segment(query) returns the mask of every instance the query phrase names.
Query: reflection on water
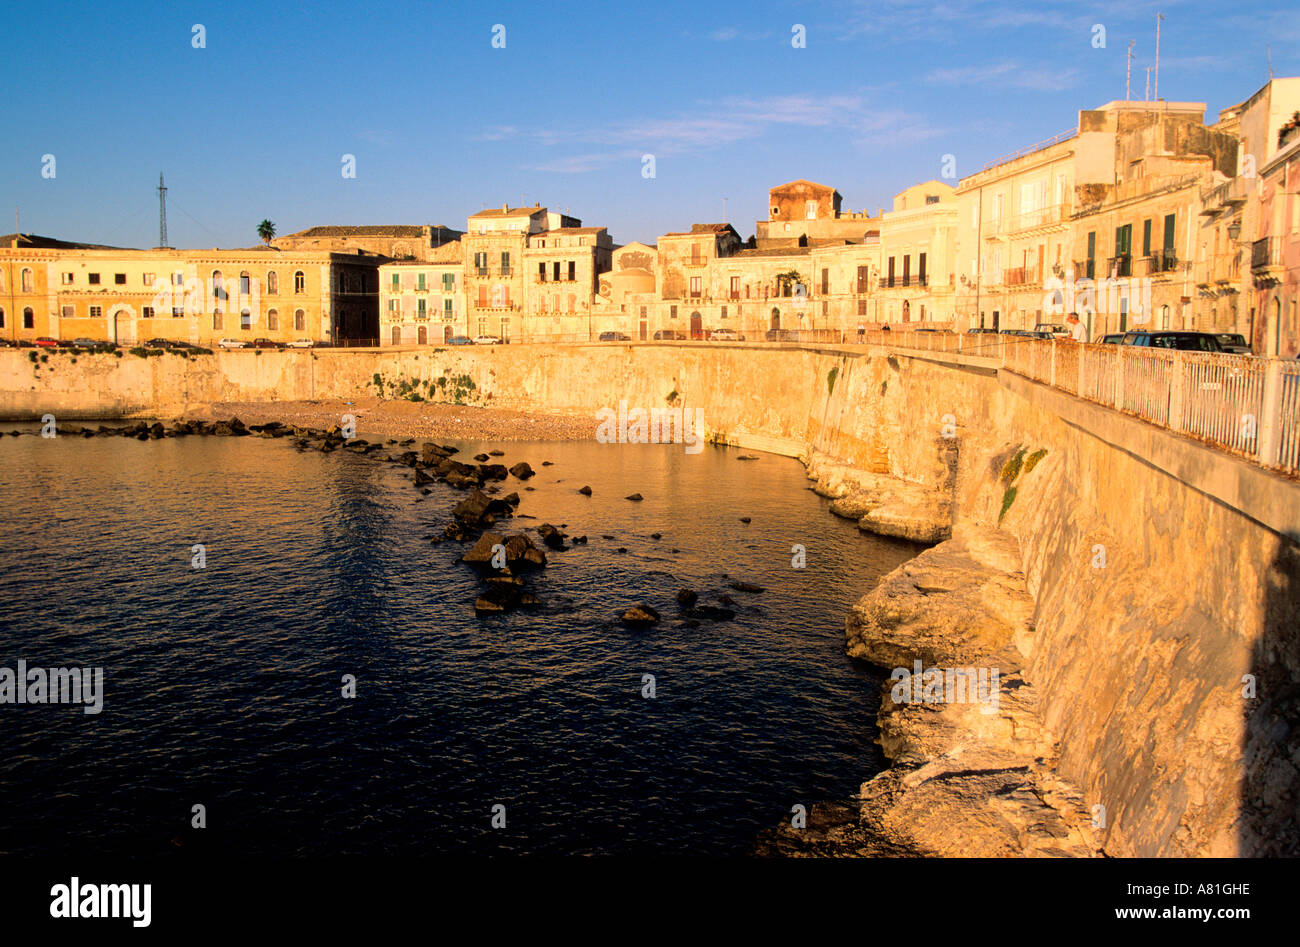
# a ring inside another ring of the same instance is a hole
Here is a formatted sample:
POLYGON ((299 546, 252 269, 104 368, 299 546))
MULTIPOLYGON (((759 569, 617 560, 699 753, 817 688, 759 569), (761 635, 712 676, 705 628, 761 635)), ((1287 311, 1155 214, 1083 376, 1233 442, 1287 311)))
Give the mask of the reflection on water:
MULTIPOLYGON (((406 469, 349 454, 298 453, 287 440, 199 438, 160 440, 0 438, 1 666, 103 666, 105 707, 97 717, 59 706, 0 705, 0 852, 140 853, 199 850, 248 853, 627 852, 744 853, 759 830, 787 816, 793 804, 849 795, 882 764, 872 740, 879 678, 843 655, 843 613, 877 578, 917 552, 911 545, 870 538, 826 512, 793 459, 736 462, 736 452, 711 447, 694 456, 673 445, 507 444, 507 464, 527 459, 539 473, 524 491, 517 528, 549 521, 591 538, 588 546, 548 554, 551 565, 533 581, 546 610, 479 620, 472 609, 478 583, 456 560, 463 546, 432 543, 461 494, 441 484, 421 498, 406 469), (685 585, 700 590, 702 602, 730 593, 741 611, 735 622, 688 627, 679 619, 674 592, 685 585), (629 631, 615 620, 621 607, 642 600, 656 606, 665 620, 651 630, 629 631), (759 596, 728 590, 725 575, 767 587, 759 596), (208 829, 189 828, 194 804, 207 807, 208 829), (206 546, 207 568, 191 569, 191 546, 206 546), (790 567, 795 543, 807 548, 807 569, 790 567), (340 697, 345 674, 357 677, 357 699, 340 697), (506 806, 506 828, 489 825, 495 804, 506 806), (641 696, 646 674, 655 676, 656 698, 641 696)), ((471 454, 494 445, 461 444, 471 454)))

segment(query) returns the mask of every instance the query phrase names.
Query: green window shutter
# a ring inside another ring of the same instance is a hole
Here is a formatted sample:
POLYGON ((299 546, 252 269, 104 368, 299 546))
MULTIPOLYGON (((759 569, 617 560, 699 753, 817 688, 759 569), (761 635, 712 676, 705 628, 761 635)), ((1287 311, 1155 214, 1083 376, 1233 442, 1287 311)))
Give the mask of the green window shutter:
POLYGON ((1163 248, 1168 253, 1173 253, 1175 242, 1175 232, 1176 214, 1170 214, 1165 216, 1164 223, 1163 248))
POLYGON ((1143 242, 1142 255, 1145 257, 1151 255, 1151 242, 1152 220, 1147 218, 1143 225, 1143 242))

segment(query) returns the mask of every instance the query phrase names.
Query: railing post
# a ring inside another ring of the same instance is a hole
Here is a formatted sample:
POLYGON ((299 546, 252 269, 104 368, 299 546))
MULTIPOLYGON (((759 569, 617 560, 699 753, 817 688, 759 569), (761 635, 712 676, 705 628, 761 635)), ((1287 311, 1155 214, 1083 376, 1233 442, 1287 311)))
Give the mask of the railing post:
POLYGON ((1087 343, 1077 343, 1078 354, 1078 365, 1076 377, 1076 395, 1082 398, 1086 398, 1085 373, 1087 343))
POLYGON ((1266 370, 1261 408, 1262 417, 1258 419, 1258 462, 1265 467, 1278 465, 1281 443, 1282 413, 1282 378, 1283 360, 1270 357, 1266 370))
POLYGON ((1184 361, 1175 351, 1171 356, 1171 375, 1169 383, 1168 402, 1168 414, 1167 427, 1173 431, 1181 431, 1185 396, 1185 378, 1184 361))
POLYGON ((1049 357, 1050 361, 1049 372, 1049 383, 1052 387, 1056 387, 1056 340, 1054 339, 1049 341, 1049 357))
POLYGON ((1123 360, 1123 345, 1116 346, 1115 371, 1116 376, 1115 387, 1115 402, 1114 407, 1122 412, 1124 404, 1124 383, 1123 360))

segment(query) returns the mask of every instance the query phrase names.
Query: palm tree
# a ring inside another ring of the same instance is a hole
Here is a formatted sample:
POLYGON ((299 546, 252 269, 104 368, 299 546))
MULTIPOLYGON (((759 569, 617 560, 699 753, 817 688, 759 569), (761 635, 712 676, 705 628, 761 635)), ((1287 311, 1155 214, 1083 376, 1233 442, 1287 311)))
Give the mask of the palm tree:
POLYGON ((276 234, 276 229, 275 224, 268 219, 264 219, 257 227, 257 233, 264 243, 269 244, 276 234))

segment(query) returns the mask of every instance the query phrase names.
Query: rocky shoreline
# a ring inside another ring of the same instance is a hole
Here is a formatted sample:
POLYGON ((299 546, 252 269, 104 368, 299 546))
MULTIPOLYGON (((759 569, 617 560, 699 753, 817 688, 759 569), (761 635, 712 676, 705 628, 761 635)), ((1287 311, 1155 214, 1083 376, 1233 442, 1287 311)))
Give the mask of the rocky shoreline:
POLYGON ((1102 854, 1083 795, 1056 775, 1057 743, 1042 723, 1036 690, 1023 675, 1034 637, 1034 601, 1027 590, 1017 540, 1008 532, 993 528, 953 527, 950 480, 936 491, 813 457, 806 460, 809 476, 838 515, 858 518, 861 530, 938 543, 884 577, 851 611, 846 620, 846 653, 892 672, 883 687, 878 721, 880 745, 891 766, 863 784, 855 800, 814 805, 803 828, 788 822, 762 833, 754 853, 767 856, 1090 857, 1102 854))

